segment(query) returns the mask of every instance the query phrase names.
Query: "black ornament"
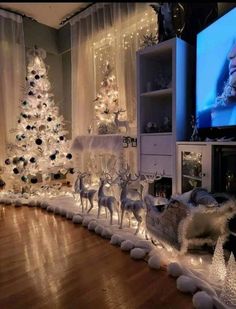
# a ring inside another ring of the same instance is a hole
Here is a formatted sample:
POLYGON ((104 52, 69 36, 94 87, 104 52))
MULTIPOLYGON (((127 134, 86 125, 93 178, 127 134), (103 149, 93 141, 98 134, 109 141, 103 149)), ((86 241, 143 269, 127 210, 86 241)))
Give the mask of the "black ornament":
POLYGON ((52 121, 52 119, 53 118, 49 117, 47 119, 48 122, 52 121))
POLYGON ((27 101, 23 101, 22 104, 24 106, 28 105, 27 104, 27 101))
POLYGON ((31 157, 30 160, 31 163, 35 163, 36 161, 37 160, 33 157, 31 157))
POLYGON ((34 184, 38 182, 37 178, 31 178, 31 183, 34 184))
POLYGON ((22 176, 21 179, 24 183, 25 182, 27 181, 27 177, 26 176, 22 176))
POLYGON ((30 130, 31 128, 30 124, 29 126, 28 124, 26 127, 27 130, 30 130))
POLYGON ((45 103, 43 103, 43 106, 47 107, 47 104, 45 103))
POLYGON ((57 159, 56 158, 56 155, 54 154, 52 155, 50 155, 50 159, 53 160, 57 159))
POLYGON ((32 80, 30 83, 30 86, 34 87, 35 85, 35 84, 32 80))
POLYGON ((5 162, 6 165, 9 165, 11 163, 10 159, 6 159, 5 162))
POLYGON ((5 181, 0 178, 0 187, 1 189, 5 187, 6 183, 4 182, 5 181))
POLYGON ((25 137, 24 133, 23 135, 22 133, 21 138, 24 139, 25 137))
POLYGON ((34 95, 35 94, 31 91, 29 91, 28 94, 28 95, 32 96, 30 95, 34 95))
POLYGON ((38 95, 37 98, 40 99, 41 99, 41 95, 38 95))
POLYGON ((74 174, 74 168, 70 168, 69 171, 70 174, 74 174))
POLYGON ((18 157, 14 157, 13 160, 13 164, 17 164, 19 162, 19 158, 18 157))
POLYGON ((54 179, 60 179, 60 173, 56 173, 58 174, 54 174, 54 179))
POLYGON ((20 171, 16 168, 13 169, 14 174, 18 174, 19 172, 20 171))
POLYGON ((22 120, 18 119, 18 123, 21 123, 21 121, 22 120))
POLYGON ((71 158, 72 160, 72 154, 70 153, 69 152, 66 156, 66 158, 70 160, 71 158))
POLYGON ((25 118, 29 117, 25 114, 22 114, 23 119, 24 118, 25 118))
POLYGON ((36 72, 37 71, 33 70, 32 69, 31 74, 36 74, 36 72))
POLYGON ((25 159, 24 157, 20 157, 19 160, 19 161, 23 161, 24 163, 25 159))
POLYGON ((38 137, 35 141, 35 142, 37 145, 41 145, 42 144, 42 140, 39 138, 38 137))
POLYGON ((28 81, 28 78, 26 77, 25 76, 25 80, 28 81))
POLYGON ((45 75, 41 75, 41 78, 45 77, 43 76, 45 75))
POLYGON ((64 136, 60 136, 59 138, 60 140, 64 140, 64 136))
POLYGON ((37 80, 41 77, 38 75, 39 74, 35 75, 35 79, 37 80))

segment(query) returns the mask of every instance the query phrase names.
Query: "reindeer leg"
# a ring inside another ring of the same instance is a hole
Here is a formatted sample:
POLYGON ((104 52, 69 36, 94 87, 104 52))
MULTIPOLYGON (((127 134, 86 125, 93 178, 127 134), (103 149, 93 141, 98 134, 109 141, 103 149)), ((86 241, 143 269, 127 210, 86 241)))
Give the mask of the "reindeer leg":
POLYGON ((97 218, 99 219, 101 208, 101 206, 99 202, 98 203, 98 213, 97 218))
POLYGON ((91 211, 94 205, 93 204, 93 199, 89 199, 90 205, 90 207, 88 211, 86 212, 89 213, 91 211))
POLYGON ((118 226, 120 223, 120 216, 119 203, 117 203, 116 209, 118 217, 118 226))
POLYGON ((81 195, 80 198, 82 209, 82 214, 84 211, 83 199, 81 195))
POLYGON ((110 209, 110 225, 114 224, 113 223, 113 211, 114 210, 110 209))
POLYGON ((137 221, 138 221, 138 225, 136 230, 135 235, 137 235, 139 231, 142 221, 142 217, 139 215, 135 213, 134 214, 134 215, 137 221))
POLYGON ((120 227, 118 228, 122 229, 123 227, 123 221, 124 215, 124 211, 122 208, 121 212, 121 216, 120 227))

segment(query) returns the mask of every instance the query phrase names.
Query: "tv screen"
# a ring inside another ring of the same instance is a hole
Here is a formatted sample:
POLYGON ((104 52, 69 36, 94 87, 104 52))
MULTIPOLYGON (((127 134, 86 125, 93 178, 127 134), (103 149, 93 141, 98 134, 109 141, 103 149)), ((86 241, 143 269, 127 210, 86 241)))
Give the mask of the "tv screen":
POLYGON ((197 74, 196 79, 196 115, 198 128, 202 128, 231 127, 236 125, 236 30, 235 26, 236 16, 236 8, 235 8, 223 16, 202 31, 197 36, 197 65, 196 70, 197 74))

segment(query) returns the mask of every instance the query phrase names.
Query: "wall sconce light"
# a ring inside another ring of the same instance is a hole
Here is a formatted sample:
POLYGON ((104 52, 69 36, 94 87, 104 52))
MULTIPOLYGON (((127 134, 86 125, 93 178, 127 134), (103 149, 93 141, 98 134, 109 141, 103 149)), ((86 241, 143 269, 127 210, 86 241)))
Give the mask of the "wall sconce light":
POLYGON ((128 148, 129 146, 133 147, 137 147, 137 138, 135 138, 128 136, 123 136, 123 148, 128 148))

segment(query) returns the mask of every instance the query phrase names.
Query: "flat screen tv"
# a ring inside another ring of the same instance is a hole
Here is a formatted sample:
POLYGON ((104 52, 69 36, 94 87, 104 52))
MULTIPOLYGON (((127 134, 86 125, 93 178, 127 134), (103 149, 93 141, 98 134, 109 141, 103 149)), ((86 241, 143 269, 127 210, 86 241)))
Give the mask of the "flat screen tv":
POLYGON ((236 29, 235 25, 236 19, 236 8, 234 8, 202 31, 197 34, 197 50, 196 81, 196 111, 197 125, 199 129, 219 128, 217 129, 233 128, 236 124, 236 29))

